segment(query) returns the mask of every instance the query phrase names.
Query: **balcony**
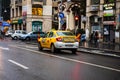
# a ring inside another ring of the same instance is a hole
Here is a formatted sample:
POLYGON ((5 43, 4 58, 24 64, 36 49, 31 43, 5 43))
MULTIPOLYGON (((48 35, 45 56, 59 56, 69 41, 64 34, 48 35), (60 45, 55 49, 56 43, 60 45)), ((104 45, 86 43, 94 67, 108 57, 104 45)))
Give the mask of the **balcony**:
POLYGON ((99 7, 99 5, 91 5, 90 8, 90 12, 96 12, 100 10, 99 7))

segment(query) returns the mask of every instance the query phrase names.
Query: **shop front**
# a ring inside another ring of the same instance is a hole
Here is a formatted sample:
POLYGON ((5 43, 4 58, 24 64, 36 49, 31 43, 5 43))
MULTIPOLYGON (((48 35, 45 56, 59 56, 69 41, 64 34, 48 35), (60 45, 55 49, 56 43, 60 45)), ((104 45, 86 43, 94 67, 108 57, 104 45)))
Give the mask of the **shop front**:
POLYGON ((12 20, 11 25, 11 29, 13 30, 17 30, 17 28, 18 20, 12 20))
POLYGON ((103 41, 106 42, 115 42, 115 30, 114 21, 104 21, 103 24, 104 24, 103 27, 103 41))
POLYGON ((115 22, 115 15, 116 3, 113 2, 115 1, 112 2, 103 4, 103 41, 106 42, 115 42, 115 27, 116 29, 115 22))
POLYGON ((40 21, 32 21, 32 31, 42 31, 42 22, 40 21))
POLYGON ((12 29, 15 30, 22 30, 23 29, 22 25, 23 21, 22 19, 18 19, 16 20, 12 20, 11 25, 12 23, 12 29))

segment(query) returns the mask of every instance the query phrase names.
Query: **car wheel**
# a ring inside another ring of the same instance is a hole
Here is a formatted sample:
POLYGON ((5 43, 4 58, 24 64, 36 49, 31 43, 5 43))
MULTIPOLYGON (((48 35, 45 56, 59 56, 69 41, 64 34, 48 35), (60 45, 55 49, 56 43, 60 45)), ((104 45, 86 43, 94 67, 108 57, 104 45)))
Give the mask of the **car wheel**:
POLYGON ((17 40, 18 38, 19 37, 15 36, 14 39, 17 40))
POLYGON ((27 36, 26 41, 30 41, 30 37, 28 37, 27 36))
POLYGON ((72 54, 76 54, 76 51, 78 50, 74 49, 72 50, 72 54))
POLYGON ((38 44, 38 49, 39 51, 43 50, 43 48, 39 42, 38 44))
POLYGON ((51 48, 51 52, 54 53, 55 53, 55 47, 52 43, 51 48))

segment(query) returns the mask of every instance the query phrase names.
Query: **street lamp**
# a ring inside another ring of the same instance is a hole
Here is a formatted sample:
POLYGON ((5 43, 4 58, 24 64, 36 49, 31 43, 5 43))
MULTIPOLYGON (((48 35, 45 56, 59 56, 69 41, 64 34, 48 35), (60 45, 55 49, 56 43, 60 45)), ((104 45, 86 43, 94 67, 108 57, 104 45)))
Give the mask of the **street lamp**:
POLYGON ((5 8, 4 12, 6 13, 7 11, 5 8))

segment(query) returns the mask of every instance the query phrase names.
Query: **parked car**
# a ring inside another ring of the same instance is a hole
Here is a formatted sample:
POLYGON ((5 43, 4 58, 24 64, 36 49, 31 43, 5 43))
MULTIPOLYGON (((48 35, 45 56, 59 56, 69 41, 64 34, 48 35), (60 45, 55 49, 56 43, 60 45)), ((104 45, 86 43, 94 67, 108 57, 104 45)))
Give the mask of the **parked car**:
POLYGON ((14 30, 8 30, 5 34, 6 37, 11 37, 11 36, 14 32, 14 30))
POLYGON ((15 30, 13 34, 12 33, 11 38, 15 40, 19 39, 22 34, 27 34, 26 31, 22 30, 15 30))
POLYGON ((76 37, 72 32, 68 31, 62 31, 56 30, 58 31, 54 30, 52 31, 51 31, 47 33, 46 33, 45 37, 41 38, 38 38, 38 49, 41 50, 44 48, 46 48, 50 49, 52 53, 57 52, 55 51, 66 50, 71 50, 73 54, 74 53, 75 54, 77 50, 78 46, 79 48, 79 43, 77 39, 76 38, 76 37))
POLYGON ((39 34, 41 38, 42 37, 46 34, 43 32, 32 32, 34 31, 27 33, 29 34, 24 34, 20 36, 20 39, 23 40, 27 40, 28 41, 33 40, 37 40, 39 34))

